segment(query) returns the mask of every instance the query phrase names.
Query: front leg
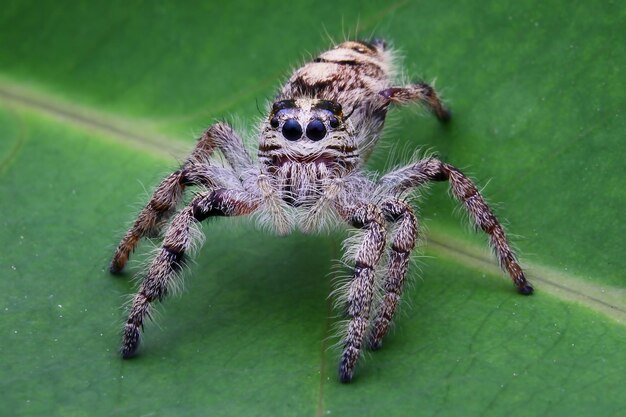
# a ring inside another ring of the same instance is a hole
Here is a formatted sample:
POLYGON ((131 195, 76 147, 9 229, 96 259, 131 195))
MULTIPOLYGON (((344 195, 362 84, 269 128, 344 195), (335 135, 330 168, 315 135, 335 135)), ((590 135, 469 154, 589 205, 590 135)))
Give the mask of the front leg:
POLYGON ((128 319, 124 328, 121 354, 124 359, 133 356, 138 347, 140 339, 140 330, 143 326, 146 317, 150 316, 150 306, 153 301, 163 299, 184 262, 185 253, 192 247, 199 236, 194 231, 196 224, 211 216, 235 216, 248 214, 254 211, 258 206, 258 202, 255 197, 243 191, 235 190, 217 189, 217 190, 198 195, 191 203, 176 215, 167 231, 161 248, 153 260, 136 296, 134 297, 128 319))
POLYGON ((339 368, 339 377, 341 382, 346 383, 352 380, 355 366, 359 358, 363 340, 367 329, 375 285, 375 270, 385 246, 386 233, 382 213, 374 204, 363 204, 351 209, 339 211, 350 224, 365 231, 364 237, 357 249, 354 261, 355 265, 352 279, 348 288, 347 301, 347 313, 349 320, 343 344, 344 349, 341 358, 339 368))
POLYGON ((418 233, 418 226, 417 219, 411 207, 406 203, 395 198, 384 202, 381 206, 381 210, 386 220, 396 226, 393 235, 390 248, 388 252, 389 256, 386 273, 383 283, 383 296, 374 321, 369 338, 369 348, 375 350, 382 347, 382 340, 387 333, 391 322, 401 298, 404 283, 408 268, 411 252, 414 249, 418 233))
POLYGON ((527 280, 508 241, 507 237, 502 226, 472 181, 456 168, 431 157, 389 173, 381 178, 378 184, 380 192, 390 195, 400 195, 410 189, 435 181, 448 181, 453 195, 463 206, 476 227, 486 233, 489 237, 491 245, 499 261, 500 266, 507 272, 520 293, 524 295, 529 295, 533 293, 533 288, 527 280))

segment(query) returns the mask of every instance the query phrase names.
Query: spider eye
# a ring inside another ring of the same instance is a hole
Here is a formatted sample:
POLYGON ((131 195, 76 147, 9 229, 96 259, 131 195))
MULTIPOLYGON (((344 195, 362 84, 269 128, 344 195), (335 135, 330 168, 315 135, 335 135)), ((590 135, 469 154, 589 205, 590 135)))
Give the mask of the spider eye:
POLYGON ((302 128, 300 124, 297 120, 293 119, 289 119, 284 123, 282 131, 283 136, 288 140, 292 141, 296 141, 301 138, 303 133, 302 128))
POLYGON ((274 117, 270 120, 270 126, 273 128, 278 128, 279 124, 279 122, 278 118, 274 117))
POLYGON ((321 120, 317 119, 312 119, 308 124, 306 130, 306 135, 310 140, 314 141, 318 141, 324 138, 326 134, 326 128, 324 124, 321 120))
POLYGON ((340 124, 338 118, 334 116, 331 116, 329 119, 329 124, 331 128, 337 128, 339 125, 340 124))

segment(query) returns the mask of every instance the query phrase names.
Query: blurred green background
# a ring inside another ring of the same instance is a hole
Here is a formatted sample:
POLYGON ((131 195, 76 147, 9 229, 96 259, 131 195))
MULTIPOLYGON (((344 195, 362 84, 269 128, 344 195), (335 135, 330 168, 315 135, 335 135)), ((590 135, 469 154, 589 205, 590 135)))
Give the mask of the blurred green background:
POLYGON ((624 84, 626 7, 618 1, 519 1, 279 2, 68 2, 7 1, 0 12, 0 330, 0 416, 127 416, 381 416, 619 416, 626 412, 623 384, 626 379, 626 296, 624 242, 626 89, 624 84), (382 36, 402 51, 407 76, 434 81, 454 111, 452 125, 442 128, 433 118, 408 109, 394 111, 392 126, 367 168, 381 171, 415 148, 429 149, 473 175, 506 223, 537 291, 533 297, 520 297, 496 267, 482 236, 470 233, 448 197, 445 184, 434 186, 420 205, 427 243, 406 293, 406 303, 382 351, 366 355, 351 386, 337 383, 330 294, 333 260, 339 258, 342 235, 269 237, 245 221, 221 219, 204 226, 208 241, 188 273, 183 297, 167 299, 156 322, 147 326, 140 357, 126 362, 116 357, 125 299, 134 291, 133 275, 139 274, 151 244, 145 243, 125 277, 111 277, 106 270, 111 253, 152 186, 190 150, 198 134, 216 119, 229 119, 252 139, 259 113, 292 69, 336 40, 382 36))

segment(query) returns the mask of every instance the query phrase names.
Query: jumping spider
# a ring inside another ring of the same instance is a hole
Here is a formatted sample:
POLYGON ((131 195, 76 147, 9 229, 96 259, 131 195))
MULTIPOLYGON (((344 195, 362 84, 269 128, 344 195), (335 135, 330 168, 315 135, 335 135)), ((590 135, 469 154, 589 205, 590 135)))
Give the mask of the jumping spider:
POLYGON ((183 263, 184 256, 197 241, 196 224, 212 216, 241 216, 255 213, 260 221, 279 234, 286 234, 297 228, 306 232, 316 232, 334 219, 363 230, 359 242, 347 248, 347 261, 353 266, 352 277, 344 292, 348 322, 343 333, 339 380, 350 383, 364 340, 372 350, 380 348, 399 302, 411 252, 418 234, 418 221, 411 207, 403 198, 412 190, 432 181, 448 181, 453 195, 464 207, 475 226, 486 233, 503 269, 509 274, 520 293, 527 295, 533 291, 516 259, 502 227, 473 183, 458 169, 433 157, 421 159, 374 180, 363 170, 364 163, 379 139, 388 109, 393 104, 422 103, 442 122, 449 121, 450 113, 431 86, 423 82, 394 87, 394 55, 383 40, 347 41, 323 53, 296 71, 278 94, 265 120, 261 123, 257 158, 253 159, 245 150, 243 141, 228 124, 219 121, 206 130, 181 168, 164 179, 117 248, 110 267, 111 272, 120 273, 141 238, 159 235, 171 216, 162 242, 133 301, 123 332, 121 356, 126 359, 136 353, 144 320, 150 316, 151 302, 163 299, 183 263), (175 212, 187 186, 205 187, 187 206, 175 212), (210 158, 216 148, 223 155, 229 167, 212 162, 210 158), (378 282, 375 275, 381 256, 388 264, 378 282))

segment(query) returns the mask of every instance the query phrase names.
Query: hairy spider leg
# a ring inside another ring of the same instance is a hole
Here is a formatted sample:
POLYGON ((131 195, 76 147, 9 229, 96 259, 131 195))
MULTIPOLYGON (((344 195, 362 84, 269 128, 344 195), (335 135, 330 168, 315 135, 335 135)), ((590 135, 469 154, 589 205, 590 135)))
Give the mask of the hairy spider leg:
POLYGON ((145 318, 150 316, 151 303, 156 300, 161 301, 165 296, 169 287, 183 266, 185 254, 196 242, 199 238, 194 229, 197 223, 213 216, 236 216, 250 214, 258 207, 258 200, 244 191, 238 190, 228 190, 223 188, 201 194, 194 198, 191 203, 175 216, 165 235, 161 248, 153 260, 145 277, 142 282, 138 292, 134 297, 127 321, 124 327, 121 351, 122 357, 127 358, 133 356, 139 346, 140 338, 140 331, 143 327, 145 318))
POLYGON ((299 228, 306 232, 321 230, 339 218, 362 231, 355 245, 348 245, 345 258, 354 265, 351 280, 336 292, 346 303, 348 322, 342 336, 343 349, 338 370, 341 382, 351 382, 365 339, 371 348, 380 347, 399 302, 411 252, 417 239, 417 220, 412 210, 401 198, 404 193, 433 181, 448 181, 454 197, 461 202, 475 225, 489 235, 490 241, 502 268, 510 275, 519 292, 529 294, 533 292, 509 244, 503 229, 472 182, 457 169, 434 158, 428 158, 392 172, 374 182, 371 175, 363 170, 363 164, 380 138, 388 108, 392 104, 422 103, 443 123, 452 117, 432 86, 422 82, 401 86, 392 86, 396 71, 393 51, 386 48, 384 40, 345 42, 323 53, 296 71, 281 90, 268 117, 260 126, 259 159, 253 162, 245 149, 242 141, 226 123, 217 123, 207 130, 190 156, 180 168, 163 181, 120 244, 111 263, 111 272, 121 271, 141 237, 158 235, 168 219, 173 216, 173 220, 166 230, 163 244, 157 252, 133 302, 124 330, 121 352, 123 357, 132 356, 137 350, 144 320, 150 316, 151 303, 165 297, 191 248, 200 242, 201 235, 195 232, 198 222, 212 216, 238 216, 255 212, 258 222, 282 235, 299 228), (317 132, 332 132, 326 147, 320 135, 292 135, 279 129, 281 121, 274 123, 275 107, 287 106, 283 109, 294 119, 303 111, 313 113, 317 121, 301 120, 302 125, 317 127, 317 132), (209 188, 174 216, 186 186, 199 185, 209 188), (375 276, 377 267, 385 250, 387 227, 391 234, 385 275, 379 289, 375 276), (221 167, 209 160, 215 150, 220 151, 230 166, 221 167), (380 303, 373 303, 376 290, 381 292, 380 303))
POLYGON ((411 207, 406 202, 395 199, 385 201, 381 205, 381 210, 386 220, 395 226, 389 250, 388 262, 385 276, 382 284, 382 300, 377 310, 369 337, 369 348, 375 350, 382 347, 382 340, 387 332, 401 298, 403 287, 409 264, 410 255, 415 246, 418 234, 418 221, 411 207))
POLYGON ((430 110, 441 122, 446 123, 451 119, 451 112, 443 103, 440 99, 435 89, 427 83, 421 82, 403 87, 393 87, 382 90, 379 94, 386 98, 391 102, 397 104, 406 104, 412 102, 418 102, 426 104, 430 110))
POLYGON ((245 150, 242 139, 225 123, 216 123, 203 133, 190 155, 182 165, 180 169, 167 176, 155 190, 150 200, 138 215, 133 225, 126 233, 117 247, 110 265, 110 273, 120 273, 126 265, 130 256, 142 238, 158 236, 182 199, 183 192, 187 186, 200 185, 210 188, 215 188, 219 186, 207 172, 206 167, 209 158, 217 147, 222 152, 229 163, 236 170, 253 163, 245 150))
POLYGON ((462 204, 475 226, 485 232, 489 237, 491 245, 503 270, 507 272, 520 293, 526 295, 533 293, 533 288, 526 279, 523 271, 518 262, 514 252, 511 248, 503 228, 473 182, 459 170, 453 166, 431 157, 419 161, 415 163, 387 174, 380 179, 379 184, 394 195, 399 195, 411 188, 415 188, 433 181, 448 181, 453 195, 462 204))
POLYGON ((339 371, 339 378, 341 382, 346 383, 352 380, 354 369, 359 358, 362 344, 369 322, 369 316, 372 305, 375 282, 375 269, 380 259, 384 249, 386 240, 386 233, 383 216, 379 208, 372 204, 363 204, 340 212, 353 227, 364 229, 365 233, 362 241, 359 246, 354 260, 355 264, 353 276, 348 288, 347 301, 347 313, 349 320, 345 337, 343 341, 343 352, 340 360, 339 371))

